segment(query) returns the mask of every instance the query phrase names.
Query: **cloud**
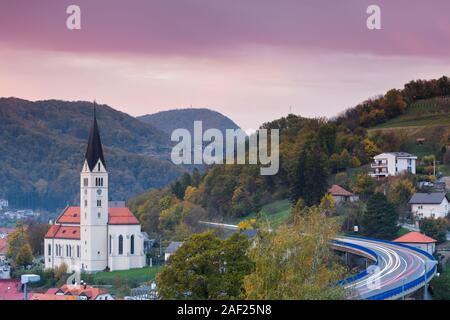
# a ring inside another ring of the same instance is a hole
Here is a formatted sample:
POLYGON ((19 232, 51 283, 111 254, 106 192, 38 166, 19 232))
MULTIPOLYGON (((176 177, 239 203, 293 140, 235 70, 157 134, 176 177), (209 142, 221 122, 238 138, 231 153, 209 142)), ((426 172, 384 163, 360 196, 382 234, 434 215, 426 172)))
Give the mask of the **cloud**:
POLYGON ((36 0, 13 0, 3 4, 0 11, 0 41, 4 44, 22 48, 90 53, 94 52, 107 54, 122 53, 141 55, 205 56, 222 56, 248 45, 275 46, 294 51, 317 49, 324 51, 386 55, 414 55, 447 58, 449 49, 450 21, 448 17, 450 2, 442 0, 419 1, 415 0, 375 1, 381 6, 383 27, 382 31, 369 31, 366 27, 366 8, 373 0, 352 0, 340 1, 318 0, 233 0, 221 1, 199 0, 175 0, 171 1, 153 0, 95 0, 77 0, 82 10, 82 31, 68 31, 65 27, 65 8, 74 1, 36 0))

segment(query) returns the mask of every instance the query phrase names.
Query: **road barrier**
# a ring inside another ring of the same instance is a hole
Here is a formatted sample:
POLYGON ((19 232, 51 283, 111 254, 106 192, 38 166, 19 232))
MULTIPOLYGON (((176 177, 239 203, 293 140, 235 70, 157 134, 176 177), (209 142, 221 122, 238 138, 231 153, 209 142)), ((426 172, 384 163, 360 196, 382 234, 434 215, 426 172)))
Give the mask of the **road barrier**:
MULTIPOLYGON (((399 287, 368 297, 367 300, 384 300, 396 297, 397 296, 402 295, 409 291, 414 291, 411 289, 418 289, 432 279, 437 270, 437 264, 435 264, 431 270, 426 273, 426 274, 399 287)), ((436 260, 432 255, 425 251, 414 247, 399 243, 366 237, 358 236, 347 236, 347 238, 352 238, 379 242, 406 248, 417 252, 428 258, 429 260, 436 261, 436 260)), ((344 241, 335 240, 331 242, 337 245, 356 249, 367 253, 374 257, 377 265, 379 260, 377 254, 372 250, 356 244, 348 243, 344 241)), ((368 275, 368 271, 366 270, 356 275, 339 281, 338 284, 342 285, 349 284, 355 281, 359 280, 368 275)))

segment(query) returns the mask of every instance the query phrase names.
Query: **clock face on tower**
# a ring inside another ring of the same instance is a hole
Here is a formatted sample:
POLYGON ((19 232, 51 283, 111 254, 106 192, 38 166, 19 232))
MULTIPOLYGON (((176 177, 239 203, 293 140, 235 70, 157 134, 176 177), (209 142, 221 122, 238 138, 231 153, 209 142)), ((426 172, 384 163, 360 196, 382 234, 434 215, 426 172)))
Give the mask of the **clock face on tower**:
POLYGON ((98 189, 97 192, 98 195, 101 195, 102 194, 102 190, 100 189, 98 189))

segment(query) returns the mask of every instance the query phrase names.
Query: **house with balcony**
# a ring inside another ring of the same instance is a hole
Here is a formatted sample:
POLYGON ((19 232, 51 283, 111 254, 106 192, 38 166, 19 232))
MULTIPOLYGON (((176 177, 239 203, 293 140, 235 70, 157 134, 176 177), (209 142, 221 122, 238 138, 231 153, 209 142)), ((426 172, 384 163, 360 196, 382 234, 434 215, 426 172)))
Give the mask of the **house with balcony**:
POLYGON ((416 166, 417 156, 408 153, 402 152, 386 152, 388 153, 383 153, 376 156, 371 164, 371 168, 372 170, 370 174, 373 177, 380 178, 384 178, 390 176, 394 176, 403 173, 407 172, 412 174, 416 174, 416 166))

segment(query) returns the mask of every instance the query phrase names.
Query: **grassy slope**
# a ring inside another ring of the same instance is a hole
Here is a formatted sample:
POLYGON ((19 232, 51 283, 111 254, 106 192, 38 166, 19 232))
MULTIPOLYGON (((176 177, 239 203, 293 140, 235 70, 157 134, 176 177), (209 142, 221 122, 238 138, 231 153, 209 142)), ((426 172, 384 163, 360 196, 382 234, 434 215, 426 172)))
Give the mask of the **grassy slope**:
MULTIPOLYGON (((292 206, 291 202, 288 199, 275 201, 264 206, 262 208, 259 213, 260 221, 266 223, 268 222, 272 228, 277 227, 288 220, 291 212, 292 206)), ((236 224, 243 220, 247 220, 252 219, 257 217, 257 213, 253 213, 243 218, 238 219, 232 223, 236 224)))
POLYGON ((450 98, 437 98, 418 101, 411 105, 406 113, 385 123, 368 130, 370 135, 380 131, 383 132, 394 131, 400 137, 403 142, 401 146, 402 151, 413 153, 420 157, 438 152, 440 148, 439 141, 444 131, 450 127, 450 98), (426 142, 422 145, 417 145, 416 138, 425 138, 426 142))
POLYGON ((410 106, 405 114, 395 118, 372 129, 373 130, 401 128, 440 126, 450 126, 450 98, 437 98, 433 99, 429 99, 417 101, 410 106))

